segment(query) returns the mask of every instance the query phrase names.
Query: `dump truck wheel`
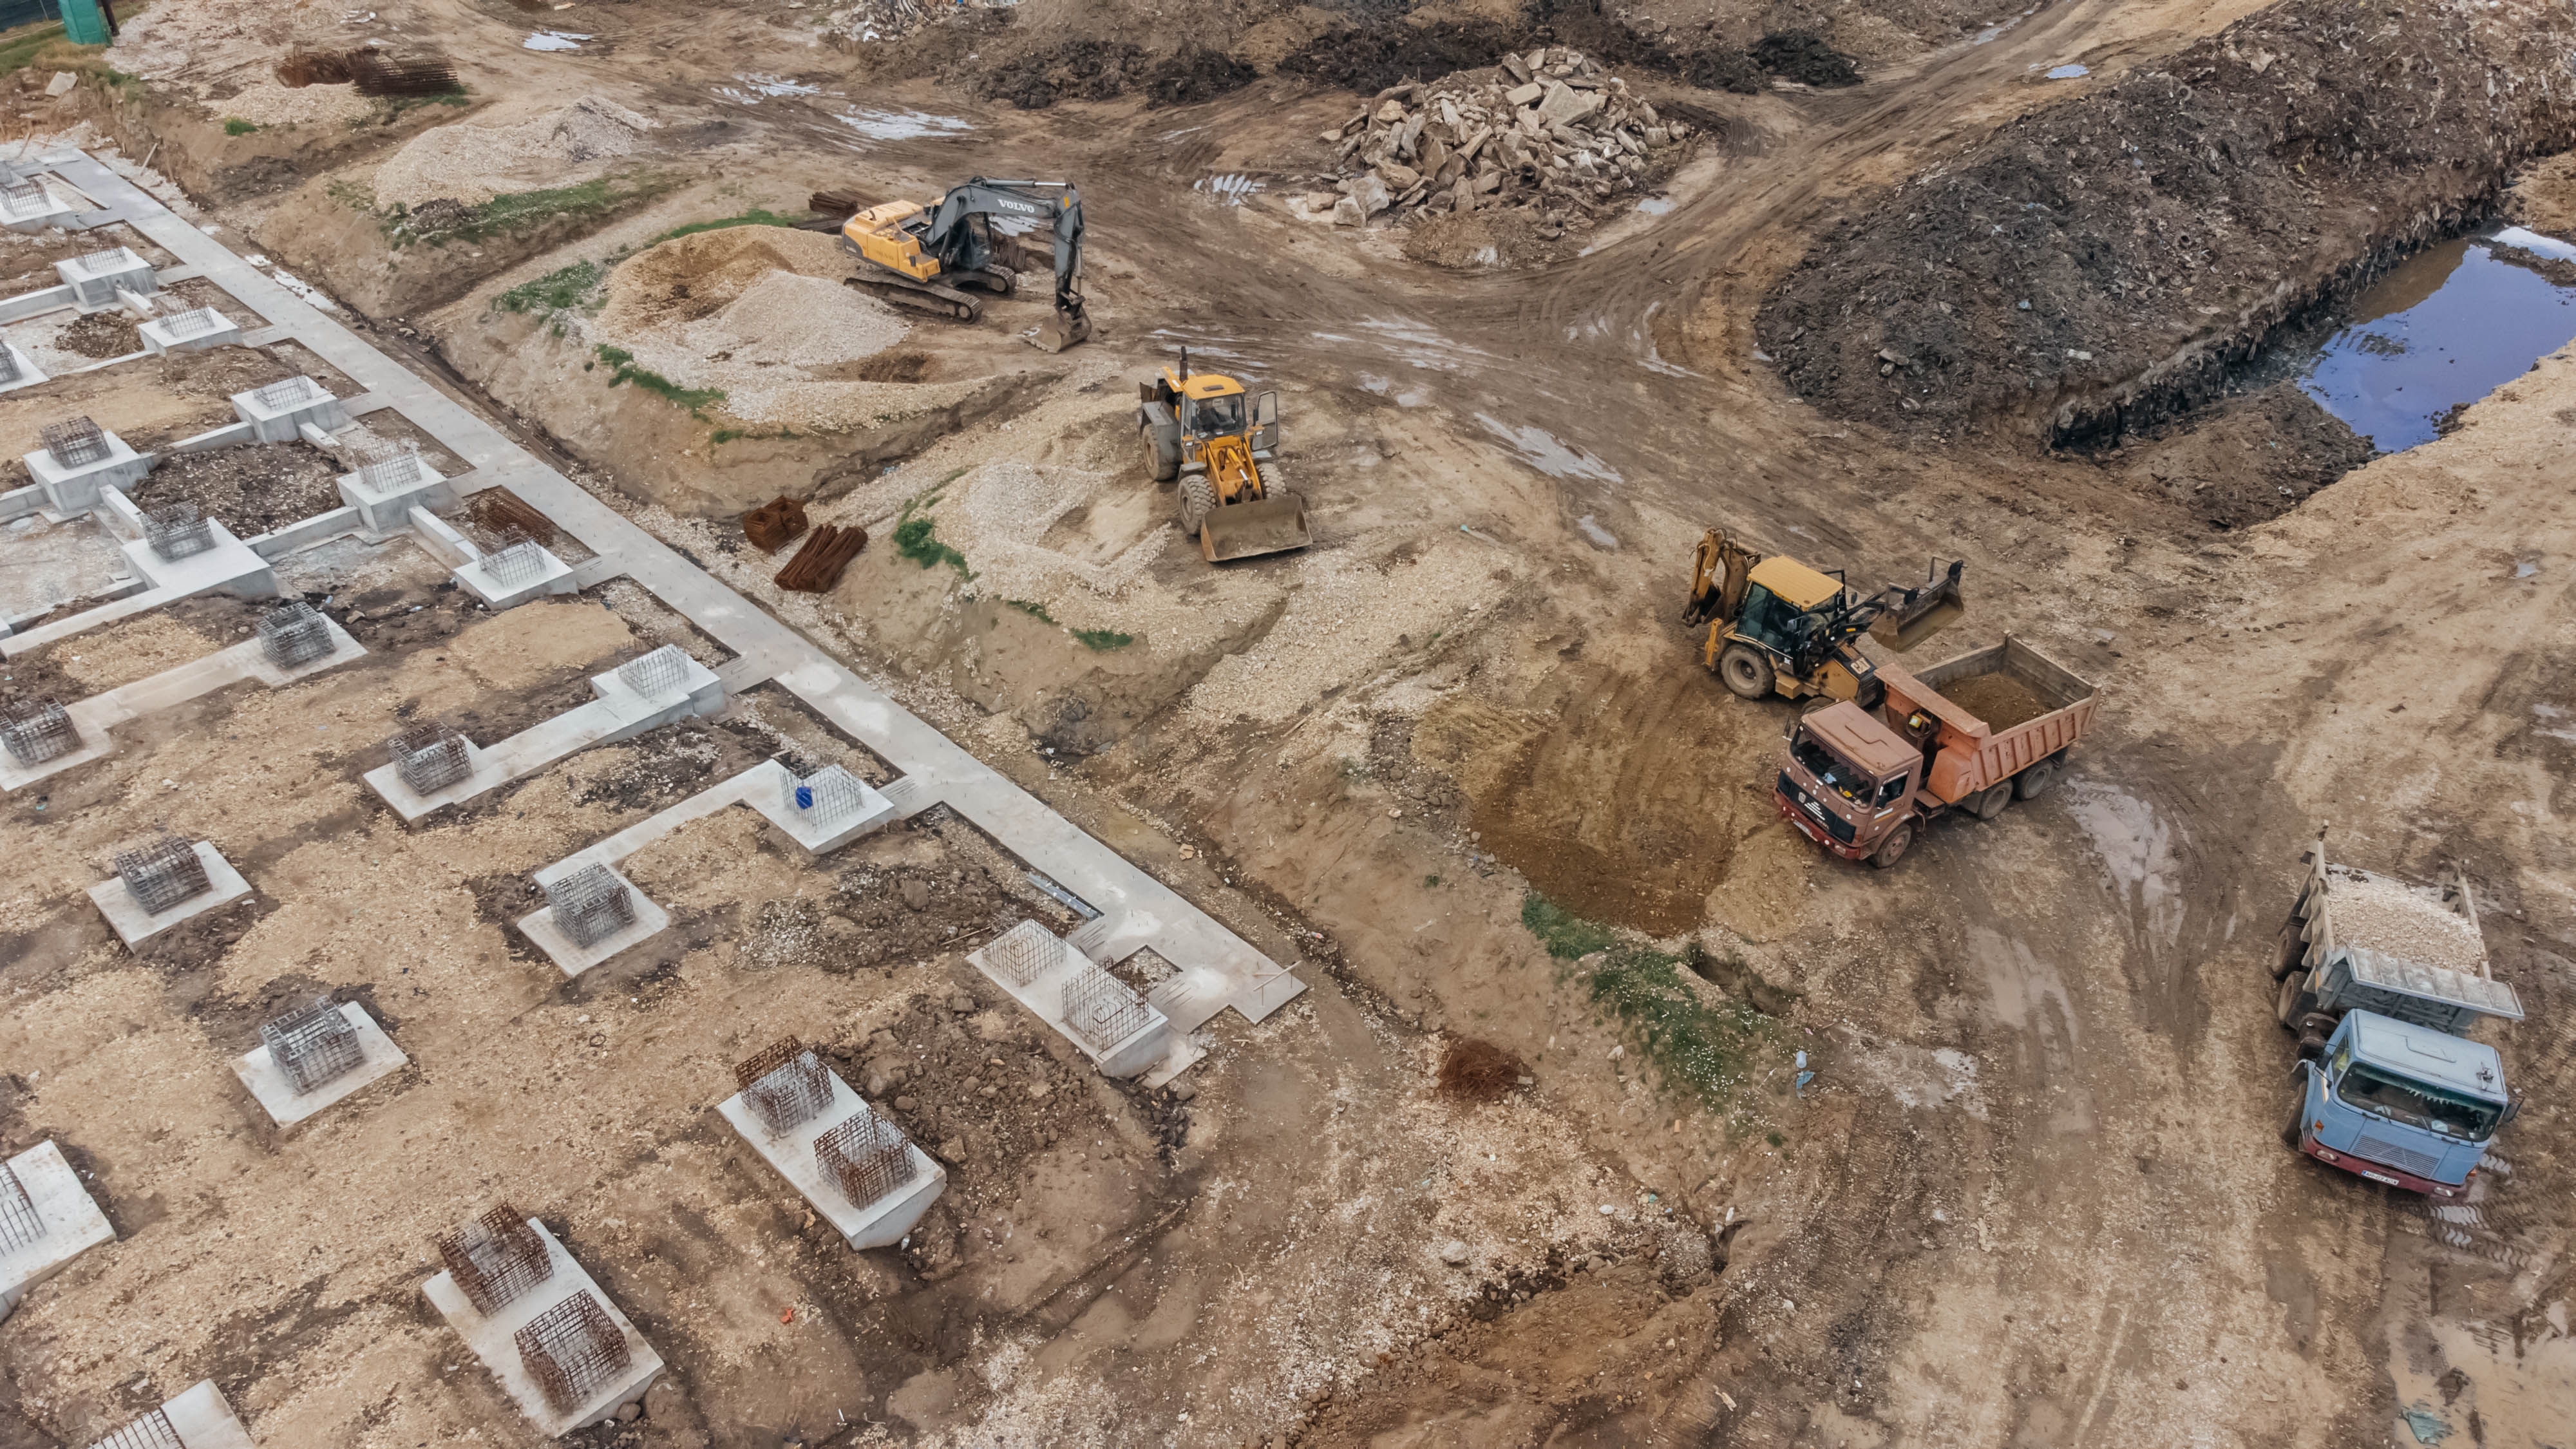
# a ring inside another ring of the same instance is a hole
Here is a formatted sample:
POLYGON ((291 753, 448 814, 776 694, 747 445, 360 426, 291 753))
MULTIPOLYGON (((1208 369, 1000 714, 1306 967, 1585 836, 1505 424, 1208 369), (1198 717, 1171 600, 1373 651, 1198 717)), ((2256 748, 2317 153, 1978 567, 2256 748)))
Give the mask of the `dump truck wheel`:
POLYGON ((1734 695, 1749 700, 1765 699, 1775 692, 1776 673, 1770 661, 1749 645, 1734 642, 1720 654, 1717 669, 1722 682, 1734 695))
POLYGON ((2297 1009, 2303 989, 2301 982, 2294 976, 2282 978, 2276 1001, 2276 1018, 2285 1029, 2295 1029, 2298 1013, 2297 1009))
POLYGON ((1992 787, 1978 797, 1973 807, 1973 812, 1980 821, 1991 821, 2001 814, 2013 798, 2015 786, 2008 781, 1992 787))
POLYGON ((1158 483, 1169 481, 1177 474, 1178 464, 1177 459, 1167 460, 1161 451, 1151 426, 1140 426, 1139 433, 1149 479, 1158 483))
POLYGON ((2018 797, 2024 800, 2035 799, 2052 786, 2059 769, 2058 757, 2052 757, 2036 763, 2022 771, 2015 781, 2018 797))
POLYGON ((1909 823, 1897 825, 1881 842, 1869 858, 1870 865, 1883 869, 1893 866, 1905 853, 1910 846, 1914 833, 1914 826, 1909 823))
POLYGON ((1214 496, 1211 486, 1203 475, 1194 475, 1182 480, 1180 484, 1179 524, 1185 534, 1197 537, 1208 514, 1214 506, 1214 496))
POLYGON ((2294 919, 2284 925, 2279 936, 2279 944, 2272 970, 2273 979, 2282 980, 2292 976, 2300 966, 2303 957, 2305 942, 2300 938, 2294 919))

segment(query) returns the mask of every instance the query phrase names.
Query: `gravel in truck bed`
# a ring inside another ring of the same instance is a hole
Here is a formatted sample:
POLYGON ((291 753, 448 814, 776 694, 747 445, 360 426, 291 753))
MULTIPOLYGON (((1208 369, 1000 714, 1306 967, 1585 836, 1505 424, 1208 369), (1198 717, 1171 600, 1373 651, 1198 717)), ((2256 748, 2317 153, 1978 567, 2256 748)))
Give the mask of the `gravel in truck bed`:
POLYGON ((2396 880, 2334 869, 2329 873, 2330 911, 2337 945, 2367 947, 2395 957, 2478 976, 2484 957, 2481 934, 2472 923, 2396 880))

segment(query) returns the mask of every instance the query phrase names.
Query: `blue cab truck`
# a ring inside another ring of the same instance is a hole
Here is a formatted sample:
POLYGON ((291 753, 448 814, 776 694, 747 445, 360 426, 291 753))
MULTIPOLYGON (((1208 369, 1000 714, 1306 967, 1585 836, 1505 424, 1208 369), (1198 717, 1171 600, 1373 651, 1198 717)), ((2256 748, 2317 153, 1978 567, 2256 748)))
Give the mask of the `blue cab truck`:
POLYGON ((2306 872, 2275 957, 2278 1020, 2299 1037, 2299 1107, 2284 1137, 2309 1157, 2376 1182, 2442 1199, 2464 1198, 2493 1134, 2516 1114, 2496 1049, 2469 1036, 2484 1017, 2518 1022, 2524 1014, 2512 987, 2493 978, 2467 879, 2430 887, 2327 861, 2323 833, 2305 852, 2306 872))

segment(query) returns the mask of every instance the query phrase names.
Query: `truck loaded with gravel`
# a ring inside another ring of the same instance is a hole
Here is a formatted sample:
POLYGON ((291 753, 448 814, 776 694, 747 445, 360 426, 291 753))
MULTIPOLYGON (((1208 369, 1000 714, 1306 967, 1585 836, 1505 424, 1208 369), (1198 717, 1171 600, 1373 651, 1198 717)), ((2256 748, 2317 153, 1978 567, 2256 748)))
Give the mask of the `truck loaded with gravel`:
POLYGON ((2326 860, 2322 833, 2305 854, 2306 871, 2275 957, 2278 1020, 2299 1036, 2300 1102, 2285 1137, 2310 1157, 2380 1183, 2442 1198, 2464 1197, 2493 1134, 2516 1114, 2495 1048, 2468 1038, 2482 1017, 2516 1021, 2524 1014, 2514 990, 2492 976, 2472 893, 2464 875, 2440 885, 2421 885, 2326 860))

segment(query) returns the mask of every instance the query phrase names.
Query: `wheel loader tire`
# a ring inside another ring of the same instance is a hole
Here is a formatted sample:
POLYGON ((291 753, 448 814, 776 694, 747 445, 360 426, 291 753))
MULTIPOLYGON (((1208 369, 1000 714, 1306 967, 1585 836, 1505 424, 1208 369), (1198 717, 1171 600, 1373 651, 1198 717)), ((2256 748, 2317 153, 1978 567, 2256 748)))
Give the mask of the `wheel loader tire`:
POLYGON ((1895 826, 1868 858, 1873 867, 1883 869, 1893 866, 1906 852, 1912 842, 1915 828, 1910 822, 1895 826))
POLYGON ((2030 766, 2021 772, 2015 782, 2018 797, 2023 800, 2035 799, 2052 786, 2060 768, 2060 760, 2053 756, 2030 766))
POLYGON ((1748 644, 1736 643, 1727 646, 1719 657, 1717 671, 1726 688, 1738 697, 1748 700, 1761 700, 1772 695, 1776 688, 1776 672, 1770 660, 1748 644))
POLYGON ((1148 478, 1157 483, 1172 481, 1178 470, 1178 459, 1166 459, 1161 451, 1150 426, 1140 426, 1139 432, 1148 478))
POLYGON ((1182 480, 1179 489, 1179 524, 1182 531, 1193 538, 1197 537, 1208 514, 1214 508, 1214 496, 1212 487, 1203 475, 1193 475, 1182 480))
POLYGON ((2008 781, 1993 786, 1979 796, 1973 807, 1973 812, 1980 821, 1991 821, 2000 815, 2013 799, 2015 788, 2013 782, 2008 781))

